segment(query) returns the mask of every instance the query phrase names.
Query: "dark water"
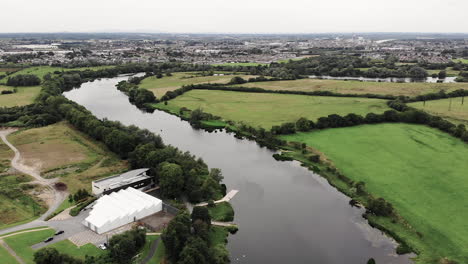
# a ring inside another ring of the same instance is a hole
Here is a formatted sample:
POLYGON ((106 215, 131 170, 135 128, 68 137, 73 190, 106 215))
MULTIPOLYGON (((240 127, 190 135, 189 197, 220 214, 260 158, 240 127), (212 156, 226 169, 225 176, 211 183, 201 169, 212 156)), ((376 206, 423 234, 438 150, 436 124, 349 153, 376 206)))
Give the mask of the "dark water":
POLYGON ((115 88, 115 84, 126 77, 118 77, 83 84, 81 88, 65 93, 66 97, 84 106, 99 118, 105 118, 148 129, 162 136, 164 142, 201 157, 212 167, 222 168, 228 190, 237 189, 240 193, 231 201, 235 210, 235 220, 240 229, 237 234, 229 237, 228 247, 231 253, 231 263, 274 263, 364 264, 371 256, 379 263, 409 263, 408 256, 396 256, 395 251, 396 244, 378 230, 371 228, 361 216, 364 211, 348 206, 349 198, 334 189, 322 178, 303 168, 296 162, 277 162, 272 157, 273 152, 258 146, 255 142, 237 139, 232 135, 224 132, 210 133, 200 130, 195 130, 186 122, 164 112, 144 113, 129 103, 127 97, 115 88))

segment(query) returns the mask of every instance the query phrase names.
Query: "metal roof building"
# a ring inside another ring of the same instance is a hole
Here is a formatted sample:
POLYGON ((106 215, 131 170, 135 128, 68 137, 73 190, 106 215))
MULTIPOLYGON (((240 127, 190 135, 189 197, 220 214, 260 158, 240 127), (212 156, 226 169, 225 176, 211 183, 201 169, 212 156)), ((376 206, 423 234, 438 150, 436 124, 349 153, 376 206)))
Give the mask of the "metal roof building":
POLYGON ((82 223, 96 233, 101 234, 156 213, 162 211, 162 200, 130 187, 125 189, 103 196, 97 200, 89 215, 82 223))
POLYGON ((98 180, 92 182, 92 193, 97 196, 98 196, 129 187, 132 187, 138 189, 145 186, 152 184, 152 177, 145 173, 150 169, 146 168, 142 168, 126 172, 120 175, 117 175, 98 180))

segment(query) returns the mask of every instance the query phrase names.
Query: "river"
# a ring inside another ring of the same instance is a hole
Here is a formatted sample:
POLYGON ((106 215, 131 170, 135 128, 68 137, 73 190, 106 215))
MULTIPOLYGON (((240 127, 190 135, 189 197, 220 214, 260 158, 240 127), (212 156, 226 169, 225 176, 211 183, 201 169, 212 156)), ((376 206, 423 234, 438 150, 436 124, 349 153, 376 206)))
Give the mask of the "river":
POLYGON ((80 88, 64 93, 66 97, 84 106, 99 118, 119 121, 126 125, 133 125, 150 130, 160 135, 166 144, 170 144, 202 158, 211 167, 216 167, 222 170, 228 190, 235 189, 240 191, 231 202, 235 211, 235 220, 240 230, 234 235, 229 236, 228 249, 231 251, 231 263, 270 263, 364 264, 371 257, 375 258, 379 264, 388 263, 400 264, 411 263, 408 256, 396 256, 395 251, 396 243, 384 235, 378 230, 370 227, 362 217, 363 209, 354 208, 349 205, 350 199, 335 189, 323 178, 300 166, 298 162, 280 162, 273 159, 274 152, 260 147, 254 142, 235 138, 232 134, 219 131, 210 133, 203 130, 195 130, 189 124, 175 116, 159 111, 152 113, 142 112, 129 102, 127 96, 115 88, 116 83, 129 77, 119 77, 84 83, 80 88))

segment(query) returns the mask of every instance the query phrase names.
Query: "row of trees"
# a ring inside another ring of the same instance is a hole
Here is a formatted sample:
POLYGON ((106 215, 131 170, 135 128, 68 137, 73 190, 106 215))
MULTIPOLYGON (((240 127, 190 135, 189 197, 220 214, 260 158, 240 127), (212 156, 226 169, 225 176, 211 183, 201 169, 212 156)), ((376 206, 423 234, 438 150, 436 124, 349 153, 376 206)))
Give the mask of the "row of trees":
POLYGON ((41 82, 40 78, 35 75, 31 74, 19 74, 8 78, 6 84, 9 86, 35 86, 40 84, 41 82))
MULTIPOLYGON (((140 89, 137 84, 131 82, 123 81, 122 81, 117 84, 117 89, 125 93, 129 98, 130 102, 134 103, 137 107, 141 107, 139 108, 145 107, 145 104, 152 103, 156 103, 157 99, 156 98, 152 92, 146 89, 140 89)), ((135 79, 130 80, 131 81, 135 79)))

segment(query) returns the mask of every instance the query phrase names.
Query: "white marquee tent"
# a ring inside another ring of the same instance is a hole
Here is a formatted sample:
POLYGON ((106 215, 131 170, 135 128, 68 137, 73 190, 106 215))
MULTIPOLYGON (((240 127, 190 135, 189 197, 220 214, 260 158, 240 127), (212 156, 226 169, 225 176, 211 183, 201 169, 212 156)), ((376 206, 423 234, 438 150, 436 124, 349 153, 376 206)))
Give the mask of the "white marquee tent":
POLYGON ((83 222, 84 225, 99 234, 101 234, 158 212, 162 210, 162 201, 152 196, 130 187, 104 196, 103 196, 97 200, 88 217, 83 222))

